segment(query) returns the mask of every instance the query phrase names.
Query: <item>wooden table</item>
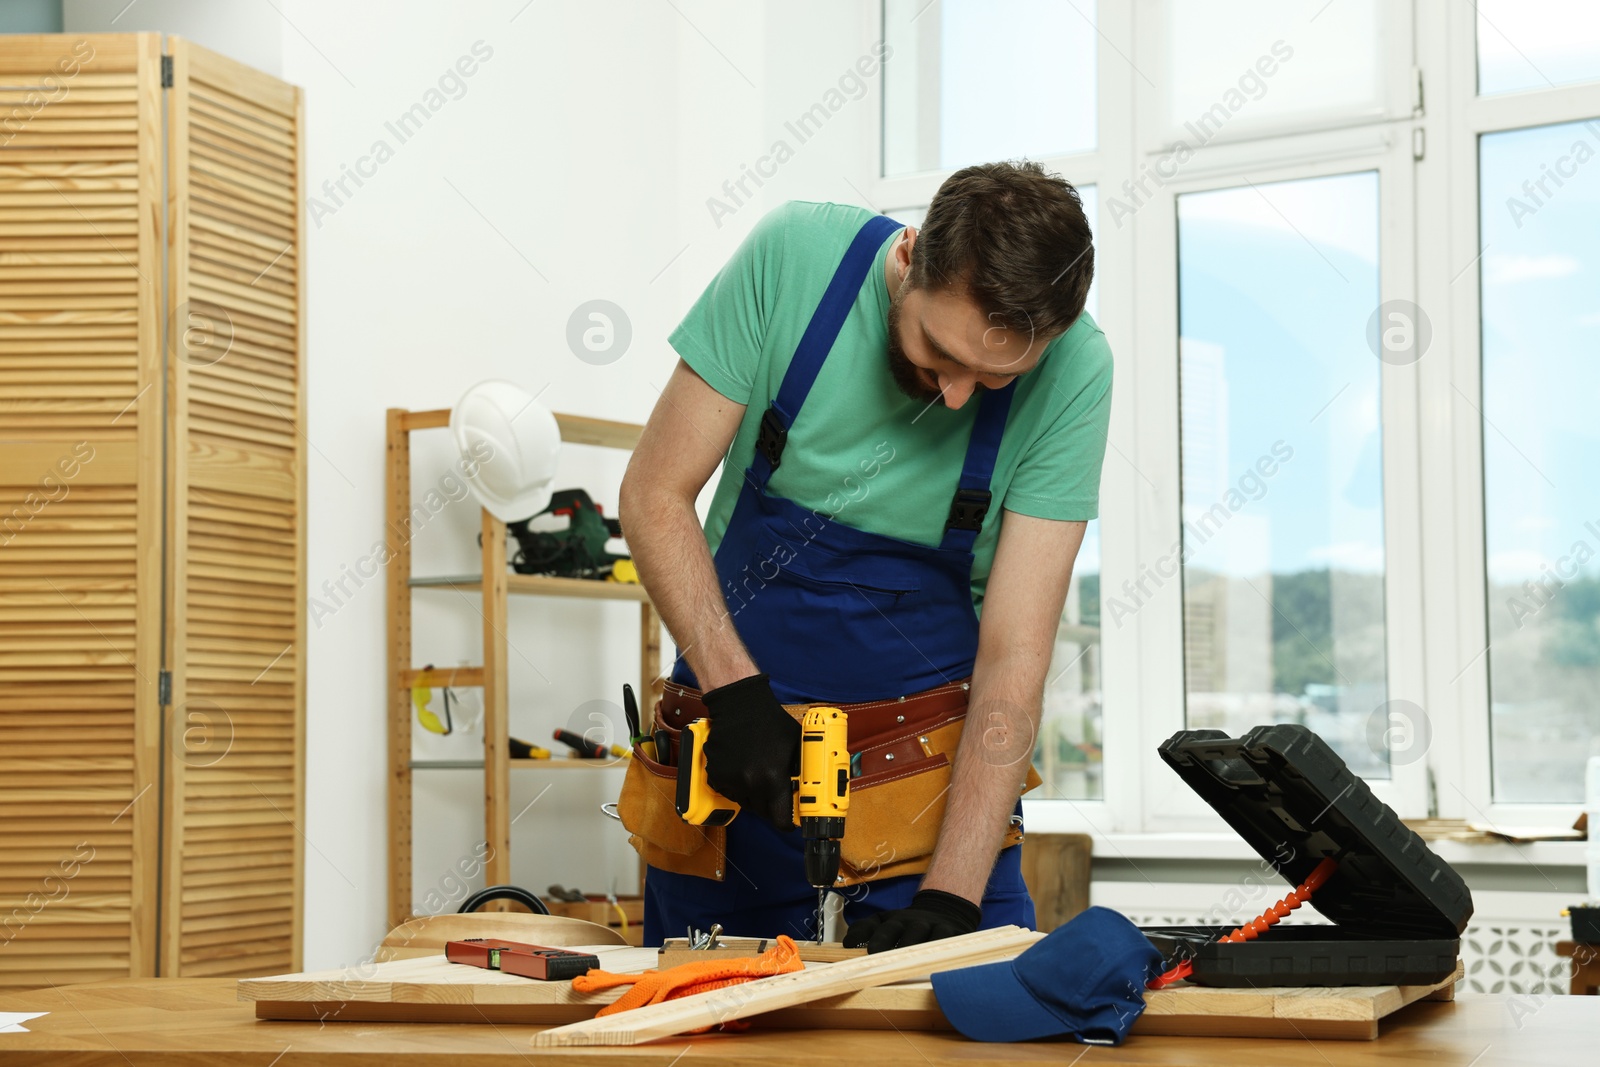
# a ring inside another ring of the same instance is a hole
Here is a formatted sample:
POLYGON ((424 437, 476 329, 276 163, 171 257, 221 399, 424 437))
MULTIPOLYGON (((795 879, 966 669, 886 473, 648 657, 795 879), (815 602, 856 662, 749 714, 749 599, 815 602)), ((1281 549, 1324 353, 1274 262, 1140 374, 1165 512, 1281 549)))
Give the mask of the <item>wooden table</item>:
POLYGON ((528 1039, 537 1028, 517 1025, 306 1023, 257 1021, 248 1003, 237 1002, 232 979, 128 979, 0 995, 0 1012, 50 1012, 26 1023, 29 1033, 0 1034, 0 1065, 148 1067, 295 1067, 306 1064, 373 1065, 496 1065, 569 1063, 590 1067, 668 1067, 687 1051, 694 1061, 759 1062, 764 1067, 814 1067, 832 1062, 977 1067, 1011 1064, 1228 1064, 1240 1067, 1343 1067, 1350 1064, 1366 1067, 1553 1067, 1593 1063, 1600 1036, 1600 999, 1584 997, 1512 997, 1463 994, 1456 1002, 1418 1003, 1387 1023, 1375 1042, 1143 1037, 1115 1049, 1051 1042, 1005 1045, 975 1043, 949 1032, 813 1031, 800 1040, 793 1032, 769 1030, 674 1039, 636 1048, 532 1049, 528 1039))
POLYGON ((1580 943, 1569 940, 1557 942, 1556 951, 1558 956, 1574 960, 1570 970, 1570 994, 1575 995, 1591 995, 1600 994, 1600 944, 1580 943))

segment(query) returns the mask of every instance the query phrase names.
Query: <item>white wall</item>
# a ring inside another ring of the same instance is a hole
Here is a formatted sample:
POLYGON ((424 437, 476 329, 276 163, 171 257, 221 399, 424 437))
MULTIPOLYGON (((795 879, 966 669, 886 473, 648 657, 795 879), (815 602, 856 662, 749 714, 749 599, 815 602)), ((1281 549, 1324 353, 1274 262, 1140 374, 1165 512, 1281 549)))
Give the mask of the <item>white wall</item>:
POLYGON ((129 32, 150 31, 177 34, 276 76, 282 77, 284 22, 265 0, 135 0, 63 0, 63 29, 67 32, 129 32))
MULTIPOLYGON (((322 590, 383 539, 384 409, 449 407, 474 381, 499 376, 527 385, 553 410, 643 422, 676 360, 664 338, 765 208, 790 197, 861 202, 846 180, 866 188, 860 157, 874 97, 847 106, 746 204, 718 225, 704 203, 773 144, 787 119, 810 106, 867 47, 860 5, 844 0, 804 6, 677 0, 673 3, 519 1, 357 3, 339 0, 67 0, 68 31, 155 29, 183 35, 305 87, 307 103, 308 254, 309 626, 305 966, 317 969, 364 958, 386 931, 385 591, 380 577, 346 597, 322 590), (566 321, 576 305, 598 297, 619 303, 633 323, 631 349, 608 367, 582 363, 566 347, 566 321), (405 144, 386 129, 480 40, 493 53, 405 144), (325 189, 383 139, 395 150, 370 178, 336 197, 325 189)), ((509 631, 513 735, 541 741, 590 700, 618 701, 620 684, 637 680, 637 609, 628 604, 514 600, 509 631)), ((512 813, 539 799, 514 826, 512 881, 539 890, 552 883, 634 890, 638 864, 621 828, 597 810, 616 795, 621 773, 523 772, 514 775, 512 813)), ((416 772, 414 901, 437 889, 460 900, 452 868, 482 839, 481 771, 416 772)), ((415 662, 480 662, 478 598, 430 590, 416 594, 415 662)), ((415 543, 418 574, 475 571, 476 506, 458 502, 429 522, 415 543)), ((624 463, 619 455, 576 447, 563 454, 560 484, 585 486, 601 503, 613 506, 624 463)), ((414 437, 414 491, 436 485, 451 460, 445 431, 414 437)), ((474 738, 462 746, 417 744, 419 756, 470 756, 474 738)))

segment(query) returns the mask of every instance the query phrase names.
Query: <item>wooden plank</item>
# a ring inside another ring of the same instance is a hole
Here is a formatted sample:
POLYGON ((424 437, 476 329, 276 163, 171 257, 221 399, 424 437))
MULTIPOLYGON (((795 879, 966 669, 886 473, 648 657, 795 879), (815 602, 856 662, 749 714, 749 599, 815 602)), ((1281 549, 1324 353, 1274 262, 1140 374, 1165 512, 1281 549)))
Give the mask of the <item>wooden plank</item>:
POLYGON ((641 584, 537 575, 507 574, 507 592, 522 595, 558 596, 594 599, 645 601, 649 598, 641 584))
MULTIPOLYGON (((141 448, 137 441, 103 442, 88 439, 86 450, 76 451, 72 444, 23 438, 0 441, 0 484, 26 486, 47 490, 39 484, 48 474, 67 486, 69 494, 87 486, 134 485, 142 470, 141 448), (74 471, 69 478, 64 476, 68 470, 74 471)), ((148 367, 141 367, 139 387, 129 391, 136 393, 150 381, 148 367)), ((40 514, 41 518, 49 512, 47 507, 40 514)))
POLYGON ((512 770, 604 770, 623 766, 627 757, 598 759, 594 758, 553 757, 546 759, 511 759, 509 763, 512 770))
POLYGON ((426 411, 401 411, 400 416, 403 429, 408 432, 416 430, 448 427, 451 409, 437 409, 426 411))
POLYGON ((481 518, 482 612, 483 624, 482 635, 484 686, 482 690, 484 743, 485 839, 490 850, 485 862, 485 876, 488 886, 511 882, 509 712, 507 645, 508 606, 507 601, 508 578, 505 523, 484 509, 481 518))
POLYGON ((542 1048, 605 1045, 634 1045, 733 1020, 870 988, 927 976, 933 972, 1013 957, 1044 936, 1018 927, 1003 927, 892 950, 766 978, 696 996, 646 1006, 623 1013, 549 1029, 534 1035, 533 1046, 542 1048))
MULTIPOLYGON (((737 938, 719 942, 718 947, 711 949, 690 949, 687 938, 667 938, 659 949, 656 968, 663 969, 685 963, 702 962, 715 959, 738 959, 754 957, 766 951, 777 942, 773 939, 737 938)), ((807 963, 831 963, 866 955, 867 948, 846 948, 838 942, 820 944, 809 941, 796 941, 801 960, 807 963)))
POLYGON ((257 451, 200 440, 189 434, 185 451, 189 461, 191 485, 198 488, 244 493, 274 500, 292 499, 297 491, 298 472, 304 471, 304 464, 296 457, 279 458, 257 451))
MULTIPOLYGON (((588 599, 623 600, 640 602, 648 600, 648 595, 640 584, 549 576, 508 573, 506 577, 507 592, 514 595, 554 596, 588 599)), ((441 576, 412 578, 409 585, 416 588, 443 588, 464 591, 473 591, 482 588, 479 576, 441 576)))
POLYGON ((410 669, 412 641, 412 607, 408 579, 411 568, 410 539, 406 531, 406 519, 410 511, 410 443, 403 410, 392 408, 386 411, 385 539, 389 560, 386 570, 387 610, 387 653, 388 853, 387 910, 391 930, 412 918, 412 841, 411 702, 408 684, 401 680, 401 673, 410 669))
POLYGON ((1035 904, 1037 929, 1048 932, 1069 921, 1089 906, 1090 872, 1092 857, 1092 836, 1085 834, 1035 833, 1027 833, 1022 845, 1021 865, 1024 881, 1035 904))
POLYGON ((663 692, 665 680, 661 666, 661 643, 662 621, 658 612, 647 598, 641 605, 641 678, 640 699, 642 718, 648 719, 656 701, 663 692))
MULTIPOLYGON (((484 676, 482 668, 474 667, 449 667, 430 670, 401 668, 399 675, 399 685, 404 691, 418 685, 427 685, 433 687, 474 687, 484 685, 484 676)), ((394 563, 391 556, 390 567, 394 563)), ((406 724, 409 729, 409 716, 406 724)))
MULTIPOLYGON (((594 1019, 594 1011, 622 994, 620 988, 579 996, 565 983, 531 982, 446 962, 439 951, 439 941, 450 936, 495 936, 575 947, 596 953, 604 970, 632 974, 657 965, 656 950, 584 944, 571 940, 570 932, 545 933, 537 924, 576 921, 513 913, 504 916, 440 916, 415 922, 515 922, 521 925, 487 931, 469 926, 401 936, 382 962, 343 969, 241 980, 238 999, 257 1002, 256 1016, 265 1019, 315 1018, 308 1006, 320 1006, 324 1018, 336 1007, 341 1021, 430 1022, 515 1022, 553 1025, 629 1018, 638 1013, 594 1019)), ((1146 1009, 1132 1029, 1135 1036, 1161 1036, 1371 1040, 1380 1021, 1421 1000, 1449 999, 1462 971, 1458 964, 1456 975, 1436 984, 1409 987, 1210 989, 1183 983, 1146 994, 1146 1009)), ((847 991, 749 1017, 756 1027, 804 1030, 949 1030, 929 981, 919 978, 847 991)), ((825 973, 843 963, 808 963, 805 974, 825 973)), ((385 942, 386 947, 405 931, 397 929, 385 942)))
MULTIPOLYGON (((130 88, 136 86, 135 75, 139 72, 148 34, 9 34, 4 42, 2 74, 12 75, 33 73, 63 79, 72 88, 130 88)), ((18 78, 7 77, 8 85, 17 86, 18 78)))
POLYGON ((563 442, 573 444, 584 444, 630 450, 636 447, 643 429, 642 425, 625 422, 556 413, 556 418, 563 442))
MULTIPOLYGON (((636 445, 643 428, 638 424, 559 413, 555 413, 562 441, 571 444, 583 444, 632 450, 636 445)), ((405 413, 407 430, 412 430, 445 427, 449 425, 450 408, 425 411, 405 413)))
MULTIPOLYGON (((641 652, 639 697, 641 728, 647 731, 654 729, 654 708, 664 689, 665 680, 660 670, 661 648, 661 620, 652 603, 647 599, 641 605, 641 652)), ((649 868, 649 864, 642 852, 637 858, 638 872, 638 891, 643 895, 649 868)))
MULTIPOLYGON (((503 913, 440 914, 411 919, 391 930, 383 940, 375 957, 376 961, 429 959, 428 969, 437 970, 446 941, 470 938, 498 938, 553 947, 606 945, 608 950, 625 946, 621 935, 609 927, 575 918, 511 912, 503 913)), ((646 967, 651 965, 644 955, 632 955, 622 958, 607 955, 607 962, 614 965, 646 967)), ((453 969, 445 973, 456 978, 453 969)))

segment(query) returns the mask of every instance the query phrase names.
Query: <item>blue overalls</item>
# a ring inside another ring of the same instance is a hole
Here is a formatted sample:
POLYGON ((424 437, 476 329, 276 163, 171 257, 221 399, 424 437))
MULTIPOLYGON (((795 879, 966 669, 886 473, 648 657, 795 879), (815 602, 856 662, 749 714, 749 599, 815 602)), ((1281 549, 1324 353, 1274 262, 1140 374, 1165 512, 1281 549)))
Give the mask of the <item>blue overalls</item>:
MULTIPOLYGON (((782 703, 849 703, 900 697, 970 677, 978 645, 978 620, 969 590, 974 545, 988 507, 989 487, 1015 385, 983 392, 942 542, 934 548, 856 529, 766 490, 785 440, 882 246, 900 224, 881 214, 866 222, 848 248, 804 333, 773 402, 764 414, 754 458, 714 560, 738 634, 782 703)), ((650 868, 645 891, 645 944, 719 923, 729 932, 815 938, 816 892, 803 875, 801 834, 778 832, 762 819, 749 814, 728 824, 723 881, 650 868)), ((982 928, 1013 924, 1033 929, 1036 914, 1020 873, 1020 847, 1003 849, 989 880, 982 906, 982 928)), ((844 918, 849 923, 881 910, 908 906, 922 876, 904 875, 847 888, 844 918)), ((672 680, 698 687, 680 652, 672 680)))

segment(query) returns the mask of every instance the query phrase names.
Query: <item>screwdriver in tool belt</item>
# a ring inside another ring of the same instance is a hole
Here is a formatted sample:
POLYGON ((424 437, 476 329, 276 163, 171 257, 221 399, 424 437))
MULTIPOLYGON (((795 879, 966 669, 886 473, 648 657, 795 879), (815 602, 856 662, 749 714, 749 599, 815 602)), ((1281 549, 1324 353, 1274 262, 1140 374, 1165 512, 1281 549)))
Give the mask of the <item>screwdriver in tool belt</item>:
POLYGON ((625 717, 629 734, 630 745, 637 747, 647 758, 656 759, 656 747, 653 737, 642 732, 639 709, 631 684, 625 683, 623 687, 623 700, 625 717))

